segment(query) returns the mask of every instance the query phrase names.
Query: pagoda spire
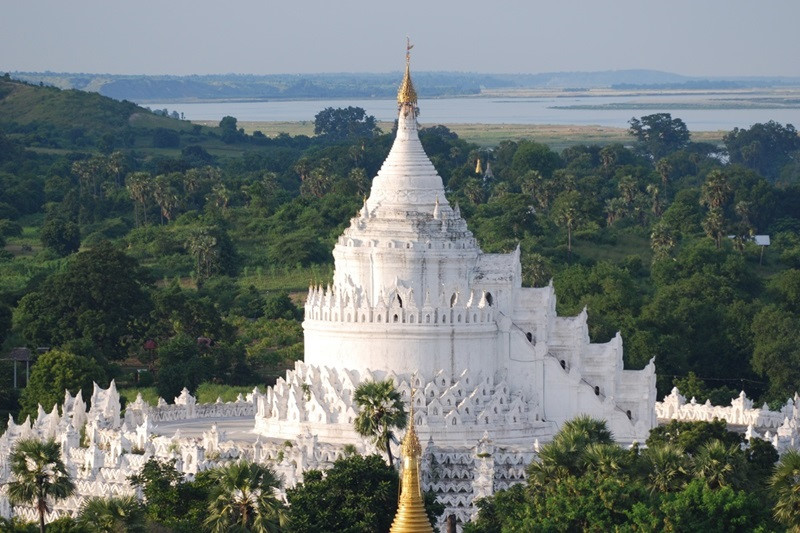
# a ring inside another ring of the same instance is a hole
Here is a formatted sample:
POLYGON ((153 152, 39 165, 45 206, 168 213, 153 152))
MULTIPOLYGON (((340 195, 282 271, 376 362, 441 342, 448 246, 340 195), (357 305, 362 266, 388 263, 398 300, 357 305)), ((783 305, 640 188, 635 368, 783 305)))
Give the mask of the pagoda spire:
POLYGON ((417 102, 417 94, 412 82, 410 72, 410 50, 414 47, 410 42, 410 38, 407 37, 406 58, 406 64, 404 78, 398 90, 398 106, 409 105, 416 106, 417 102))
POLYGON ((434 533, 425 509, 419 475, 419 464, 421 453, 421 446, 415 428, 413 404, 414 400, 414 392, 412 389, 408 428, 402 444, 401 451, 403 458, 403 468, 400 500, 397 512, 389 533, 434 533))

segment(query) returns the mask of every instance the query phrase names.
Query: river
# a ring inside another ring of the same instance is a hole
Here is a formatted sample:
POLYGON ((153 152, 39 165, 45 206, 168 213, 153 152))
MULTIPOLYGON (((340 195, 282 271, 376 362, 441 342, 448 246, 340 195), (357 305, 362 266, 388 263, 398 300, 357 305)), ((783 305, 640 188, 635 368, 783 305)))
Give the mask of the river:
MULTIPOLYGON (((443 124, 522 124, 595 125, 605 127, 627 128, 630 118, 661 112, 668 112, 684 121, 691 131, 731 130, 735 127, 747 128, 756 123, 774 120, 783 124, 790 123, 800 127, 800 107, 716 108, 701 109, 702 105, 718 106, 724 95, 708 95, 671 94, 665 95, 608 96, 515 97, 474 97, 429 99, 420 101, 421 111, 419 121, 422 125, 443 124), (626 109, 563 109, 568 106, 603 106, 626 105, 626 109)), ((225 116, 232 116, 243 122, 289 122, 312 121, 317 113, 327 107, 360 106, 379 121, 393 121, 396 117, 397 108, 395 100, 369 99, 339 99, 333 100, 231 102, 179 103, 142 103, 152 109, 166 109, 183 113, 187 120, 218 120, 225 116)))

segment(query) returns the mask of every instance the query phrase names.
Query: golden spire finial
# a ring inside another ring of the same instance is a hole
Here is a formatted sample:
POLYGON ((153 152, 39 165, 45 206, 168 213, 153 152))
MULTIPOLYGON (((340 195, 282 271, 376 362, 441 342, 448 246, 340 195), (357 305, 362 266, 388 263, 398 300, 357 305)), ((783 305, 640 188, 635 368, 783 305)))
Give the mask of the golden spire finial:
POLYGON ((401 448, 403 459, 403 468, 400 500, 397 512, 389 533, 434 533, 426 514, 419 477, 419 458, 421 454, 421 446, 415 430, 413 405, 415 389, 412 388, 408 427, 401 448))
POLYGON ((406 59, 406 67, 404 77, 398 91, 398 104, 400 105, 407 104, 416 105, 417 101, 417 95, 412 82, 410 74, 410 50, 415 46, 411 44, 410 40, 407 36, 406 59))

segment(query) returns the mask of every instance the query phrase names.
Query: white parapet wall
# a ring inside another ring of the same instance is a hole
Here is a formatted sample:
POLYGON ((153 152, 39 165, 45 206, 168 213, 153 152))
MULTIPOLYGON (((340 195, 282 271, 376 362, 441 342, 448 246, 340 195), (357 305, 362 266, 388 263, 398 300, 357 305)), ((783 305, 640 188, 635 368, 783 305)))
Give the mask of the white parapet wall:
POLYGON ((674 387, 669 395, 661 402, 657 402, 655 407, 659 424, 665 424, 672 420, 710 422, 716 419, 725 421, 732 429, 743 431, 747 439, 759 438, 771 442, 779 453, 800 447, 800 436, 798 432, 798 423, 800 416, 798 405, 799 398, 796 392, 794 398, 788 400, 780 410, 772 411, 765 403, 760 407, 754 407, 752 402, 743 391, 726 406, 714 406, 708 401, 699 404, 693 397, 689 401, 674 387))

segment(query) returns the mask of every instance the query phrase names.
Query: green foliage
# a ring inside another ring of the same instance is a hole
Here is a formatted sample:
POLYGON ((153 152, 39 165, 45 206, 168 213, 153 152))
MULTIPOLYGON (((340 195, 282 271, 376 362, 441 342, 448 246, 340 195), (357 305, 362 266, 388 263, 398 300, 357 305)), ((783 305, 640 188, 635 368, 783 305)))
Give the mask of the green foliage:
POLYGON ((45 516, 51 509, 51 501, 66 498, 74 492, 75 487, 61 458, 61 452, 60 445, 53 440, 43 441, 34 438, 18 440, 9 458, 9 462, 14 479, 7 484, 8 498, 12 504, 26 504, 34 506, 38 513, 41 532, 45 530, 45 516))
POLYGON ((164 128, 156 128, 153 133, 153 148, 176 148, 180 146, 180 135, 175 130, 164 128))
POLYGON ((636 521, 643 526, 650 524, 660 530, 669 531, 742 532, 773 530, 773 525, 769 519, 768 512, 755 494, 726 487, 715 490, 699 480, 692 480, 683 491, 665 495, 657 509, 646 509, 643 505, 636 509, 636 521))
POLYGON ((149 521, 179 533, 189 533, 203 530, 202 524, 207 514, 207 508, 211 485, 208 472, 197 474, 195 482, 186 482, 181 474, 175 469, 174 462, 161 462, 151 457, 145 464, 140 473, 130 477, 131 484, 141 488, 145 501, 145 510, 149 521))
POLYGON ((38 405, 42 405, 46 412, 50 412, 54 405, 61 404, 66 390, 75 395, 80 389, 86 397, 91 394, 94 382, 106 386, 106 374, 97 362, 90 358, 81 356, 59 349, 54 349, 39 356, 30 373, 30 379, 20 398, 21 411, 20 415, 36 417, 38 405))
POLYGON ((670 113, 658 113, 641 117, 641 119, 633 118, 629 121, 630 125, 629 133, 637 139, 643 146, 647 153, 657 160, 687 145, 690 135, 685 123, 679 118, 673 119, 670 113))
POLYGON ((302 311, 298 309, 296 305, 290 299, 287 292, 276 292, 268 295, 264 303, 264 317, 271 320, 280 319, 293 320, 298 320, 302 318, 302 311))
POLYGON ((673 420, 666 424, 652 429, 646 442, 649 447, 671 444, 679 447, 691 456, 697 454, 704 445, 715 441, 719 441, 727 445, 738 445, 742 442, 743 438, 740 434, 728 431, 725 421, 717 420, 710 422, 686 422, 673 420))
POLYGON ((769 380, 769 399, 780 400, 790 396, 796 391, 797 385, 800 380, 800 347, 795 340, 795 334, 800 326, 800 315, 773 305, 768 305, 759 311, 753 319, 751 328, 753 333, 754 349, 752 359, 752 364, 755 371, 769 380))
POLYGON ((363 436, 372 438, 378 449, 387 453, 388 462, 390 466, 394 465, 390 443, 393 436, 393 430, 405 428, 407 421, 407 414, 402 400, 391 379, 379 382, 365 381, 358 385, 354 393, 353 400, 358 412, 354 424, 355 431, 363 436))
POLYGON ((274 471, 262 465, 241 460, 210 471, 209 476, 211 487, 209 497, 208 516, 204 523, 215 533, 221 533, 232 530, 269 532, 269 533, 281 531, 281 526, 284 521, 283 505, 275 493, 282 483, 274 471))
POLYGON ((58 216, 47 217, 40 233, 41 242, 46 247, 52 250, 60 256, 66 256, 77 251, 80 246, 80 230, 77 224, 58 216))
POLYGON ((529 465, 527 485, 518 485, 479 501, 477 518, 465 526, 465 533, 492 533, 510 531, 768 531, 776 529, 769 516, 770 500, 760 487, 764 475, 762 467, 754 467, 759 461, 764 466, 776 457, 766 449, 753 451, 753 461, 739 448, 740 436, 726 431, 724 423, 673 423, 664 431, 653 430, 646 450, 640 453, 637 446, 627 450, 614 444, 603 422, 582 417, 565 424, 552 441, 541 449, 538 460, 529 465))
POLYGON ((800 150, 800 138, 794 126, 790 124, 784 126, 774 121, 756 124, 746 129, 735 128, 724 136, 724 142, 732 163, 741 164, 759 172, 763 176, 773 182, 779 179, 782 169, 792 162, 793 154, 800 150))
POLYGON ((366 456, 352 455, 335 461, 333 467, 324 473, 313 470, 304 473, 304 482, 287 491, 289 506, 288 514, 290 530, 297 533, 312 533, 336 532, 359 533, 388 531, 397 508, 399 479, 395 470, 391 468, 377 455, 366 456))
POLYGON ((778 463, 770 480, 770 488, 775 498, 774 516, 776 520, 788 527, 792 531, 800 530, 800 453, 794 450, 788 450, 778 463))
POLYGON ((64 270, 48 276, 36 289, 22 298, 17 309, 15 318, 26 340, 34 346, 58 346, 73 340, 84 340, 91 343, 104 356, 110 359, 118 359, 126 356, 128 339, 142 333, 145 319, 150 310, 150 301, 144 288, 149 278, 136 261, 106 242, 88 251, 77 254, 68 262, 64 270))
POLYGON ((12 310, 6 305, 0 302, 0 347, 4 343, 11 329, 12 323, 12 310))
POLYGON ((89 533, 116 533, 122 531, 126 533, 146 533, 145 509, 134 496, 123 497, 101 498, 97 497, 91 498, 85 501, 80 510, 77 522, 89 533))
POLYGON ((375 117, 367 114, 363 108, 350 106, 346 108, 336 108, 328 107, 315 115, 314 126, 314 134, 335 141, 358 138, 371 138, 381 131, 377 127, 375 117))
POLYGON ((530 141, 522 141, 518 145, 511 162, 511 173, 518 178, 533 170, 537 171, 546 178, 550 177, 556 169, 561 166, 561 161, 559 156, 546 145, 530 141))
POLYGON ((193 395, 199 385, 210 377, 211 371, 207 353, 202 352, 197 340, 186 335, 179 335, 163 343, 157 350, 158 368, 158 375, 157 390, 160 397, 167 399, 171 399, 179 396, 183 388, 187 388, 193 395))
POLYGON ((196 390, 197 403, 213 403, 220 399, 224 402, 231 402, 235 401, 239 395, 245 396, 253 391, 254 386, 232 386, 206 382, 199 385, 196 390))

